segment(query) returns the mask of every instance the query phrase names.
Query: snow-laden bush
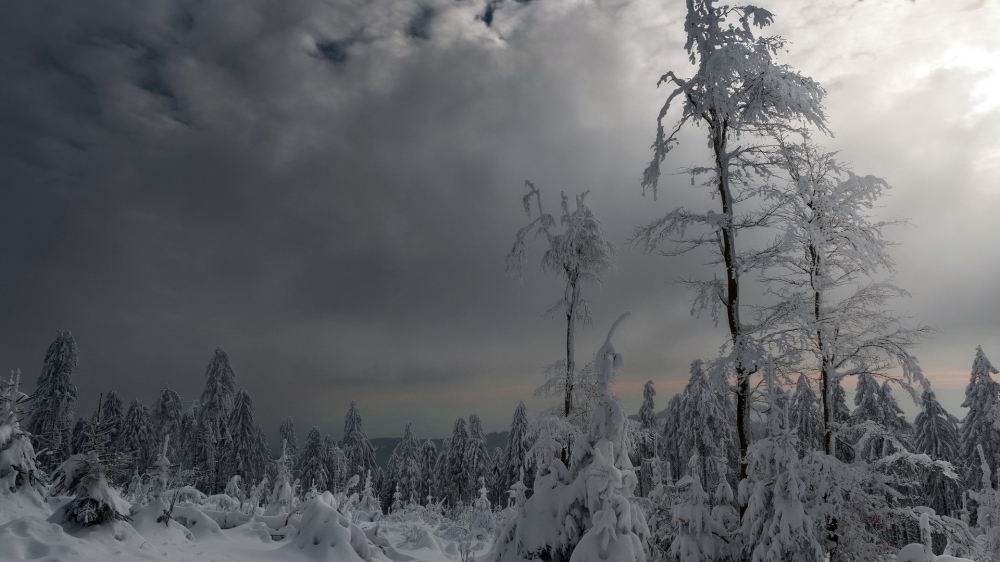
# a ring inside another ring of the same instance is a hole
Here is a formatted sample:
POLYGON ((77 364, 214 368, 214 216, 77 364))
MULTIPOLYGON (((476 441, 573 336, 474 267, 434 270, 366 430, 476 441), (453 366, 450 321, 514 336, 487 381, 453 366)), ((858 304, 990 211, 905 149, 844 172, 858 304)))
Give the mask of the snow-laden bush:
MULTIPOLYGON (((337 510, 337 500, 330 492, 324 492, 316 497, 298 505, 290 515, 301 514, 301 518, 295 523, 298 533, 288 544, 280 548, 281 551, 304 551, 308 557, 319 560, 327 560, 339 562, 364 561, 371 562, 371 554, 365 533, 348 518, 337 510)), ((290 516, 289 521, 295 521, 290 516)))
POLYGON ((56 523, 71 523, 86 527, 112 521, 126 521, 131 507, 108 482, 101 461, 95 451, 89 453, 73 455, 55 469, 52 493, 74 495, 72 499, 53 513, 49 520, 56 523))
POLYGON ((18 371, 8 380, 0 379, 0 491, 23 492, 39 500, 43 491, 41 473, 36 465, 35 452, 28 434, 20 430, 19 417, 23 414, 21 405, 28 400, 28 396, 19 390, 20 372, 18 371))

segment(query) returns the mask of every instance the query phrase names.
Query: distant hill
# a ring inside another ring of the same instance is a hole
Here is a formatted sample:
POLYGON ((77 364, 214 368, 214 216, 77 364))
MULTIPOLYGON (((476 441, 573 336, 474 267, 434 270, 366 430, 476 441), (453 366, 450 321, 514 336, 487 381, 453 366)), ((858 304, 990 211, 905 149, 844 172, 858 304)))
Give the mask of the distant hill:
MULTIPOLYGON (((391 437, 389 438, 374 438, 370 440, 375 448, 376 460, 379 466, 385 469, 395 448, 402 439, 401 437, 391 437)), ((508 430, 500 432, 494 432, 486 434, 487 444, 487 450, 491 455, 496 447, 502 448, 506 446, 508 430)), ((444 439, 432 439, 438 449, 439 454, 441 451, 444 439)))

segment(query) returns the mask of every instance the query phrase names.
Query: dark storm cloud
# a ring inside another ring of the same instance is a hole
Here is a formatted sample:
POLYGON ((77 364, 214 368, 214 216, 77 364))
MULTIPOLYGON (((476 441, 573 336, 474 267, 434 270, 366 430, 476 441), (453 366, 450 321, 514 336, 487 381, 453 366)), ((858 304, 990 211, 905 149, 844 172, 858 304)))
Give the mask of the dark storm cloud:
MULTIPOLYGON (((393 434, 412 416, 421 435, 442 435, 455 417, 478 409, 492 430, 507 424, 513 407, 539 382, 541 367, 559 357, 559 325, 541 317, 559 295, 558 282, 535 271, 540 248, 533 248, 522 284, 503 275, 503 256, 524 216, 519 204, 524 178, 537 182, 553 208, 560 191, 593 190, 588 199, 614 239, 623 243, 635 226, 679 205, 709 205, 682 177, 670 177, 660 202, 641 197, 638 186, 661 98, 654 81, 666 68, 687 68, 681 45, 681 5, 642 1, 588 3, 382 0, 374 2, 134 2, 18 2, 0 22, 0 169, 4 184, 0 199, 0 358, 33 379, 54 329, 73 329, 81 348, 81 411, 93 409, 97 393, 111 388, 149 402, 166 382, 189 400, 199 395, 205 366, 215 345, 226 347, 269 432, 287 414, 335 433, 350 398, 360 401, 371 435, 393 434)), ((609 321, 628 308, 635 314, 621 333, 629 363, 622 389, 651 377, 672 390, 694 357, 714 354, 722 339, 709 320, 689 317, 689 295, 672 281, 702 271, 703 257, 668 260, 622 248, 618 272, 592 293, 596 325, 582 334, 580 360, 591 355, 609 321)), ((973 148, 996 130, 996 112, 986 112, 972 132, 944 118, 923 129, 915 116, 898 123, 913 96, 951 96, 927 76, 878 95, 880 106, 855 101, 872 81, 879 64, 841 65, 828 51, 864 58, 866 50, 849 44, 830 50, 828 33, 795 31, 781 29, 811 55, 789 61, 831 85, 830 114, 846 151, 921 131, 935 145, 955 145, 960 167, 986 154, 973 148), (867 111, 863 124, 848 120, 867 111)), ((957 231, 957 217, 939 229, 916 200, 936 190, 908 155, 886 150, 884 161, 865 160, 866 148, 851 154, 867 172, 890 175, 902 192, 892 201, 932 233, 957 231)), ((973 294, 946 306, 945 291, 914 278, 909 268, 923 257, 901 253, 899 283, 919 288, 916 312, 975 305, 973 294)), ((702 157, 703 142, 693 133, 673 157, 672 165, 688 165, 702 157)), ((994 320, 981 313, 974 322, 1000 345, 994 320)), ((772 9, 793 21, 807 12, 784 2, 772 9)), ((834 1, 812 6, 821 13, 854 15, 834 1)), ((938 172, 974 184, 983 172, 938 172)), ((961 270, 971 261, 956 257, 949 267, 961 270)), ((946 78, 976 78, 960 69, 946 78)), ((999 270, 995 256, 983 271, 999 270)))

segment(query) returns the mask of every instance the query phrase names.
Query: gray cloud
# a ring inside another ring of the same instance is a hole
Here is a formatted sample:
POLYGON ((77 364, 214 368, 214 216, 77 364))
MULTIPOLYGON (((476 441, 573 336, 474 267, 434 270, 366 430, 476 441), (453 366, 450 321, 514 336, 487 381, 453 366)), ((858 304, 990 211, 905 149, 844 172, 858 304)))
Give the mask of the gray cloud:
MULTIPOLYGON (((708 204, 682 177, 671 177, 659 201, 641 197, 638 185, 663 93, 653 87, 663 70, 687 67, 681 37, 682 2, 494 2, 490 26, 485 23, 486 1, 240 2, 165 0, 144 5, 109 1, 20 3, 0 23, 4 43, 0 90, 0 295, 0 358, 33 378, 54 329, 73 329, 81 348, 81 410, 92 409, 98 392, 112 389, 150 402, 165 382, 193 400, 214 345, 229 350, 242 384, 257 398, 258 416, 271 430, 287 414, 336 434, 349 399, 359 399, 372 435, 396 434, 408 418, 422 435, 444 435, 454 417, 478 410, 491 430, 505 426, 517 401, 539 382, 541 368, 559 356, 559 325, 540 316, 559 295, 558 282, 528 267, 522 284, 503 275, 503 256, 524 218, 519 203, 524 178, 533 179, 554 206, 558 192, 592 190, 589 200, 615 239, 623 243, 635 226, 676 206, 708 204)), ((793 41, 785 60, 827 83, 835 146, 861 171, 887 176, 897 189, 884 211, 911 218, 915 227, 898 232, 899 283, 915 292, 907 307, 943 332, 921 350, 929 372, 964 372, 977 342, 1000 349, 993 286, 1000 260, 984 241, 991 240, 990 210, 996 208, 997 106, 969 113, 989 71, 941 57, 951 28, 996 20, 996 9, 976 3, 946 14, 919 3, 818 1, 810 4, 774 1, 781 33, 793 41)), ((705 272, 697 255, 678 260, 642 255, 623 246, 618 272, 592 293, 596 326, 583 333, 582 357, 598 346, 607 323, 627 308, 635 314, 620 336, 629 363, 620 388, 629 408, 638 405, 638 385, 649 377, 674 390, 693 358, 714 354, 723 337, 708 320, 689 317, 689 296, 672 280, 705 272)), ((693 132, 667 165, 689 165, 703 156, 703 141, 693 132)), ((964 35, 972 51, 999 52, 986 31, 964 35)))

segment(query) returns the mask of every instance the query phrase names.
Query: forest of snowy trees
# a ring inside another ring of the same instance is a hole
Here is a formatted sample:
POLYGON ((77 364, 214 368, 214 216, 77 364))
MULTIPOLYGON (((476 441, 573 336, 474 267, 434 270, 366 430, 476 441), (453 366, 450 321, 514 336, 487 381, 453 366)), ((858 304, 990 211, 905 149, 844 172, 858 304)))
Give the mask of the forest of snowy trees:
POLYGON ((712 206, 701 209, 676 208, 636 230, 627 246, 666 258, 691 253, 708 257, 708 265, 686 277, 696 315, 722 326, 726 339, 718 357, 692 357, 684 390, 657 403, 656 380, 644 384, 640 410, 626 413, 611 390, 629 344, 614 337, 628 313, 616 319, 598 351, 577 363, 576 331, 593 322, 586 296, 614 266, 616 251, 583 194, 560 194, 557 214, 545 213, 546 192, 529 181, 522 202, 529 222, 516 233, 506 266, 515 277, 539 248, 542 268, 566 283, 550 312, 558 321, 558 357, 536 395, 554 399, 549 409, 530 413, 522 402, 513 412, 505 447, 489 450, 482 420, 476 413, 457 419, 442 445, 417 436, 408 422, 386 466, 379 465, 358 404, 350 402, 339 439, 319 427, 298 428, 290 415, 278 427, 264 428, 254 420, 254 399, 240 385, 234 363, 221 347, 208 359, 201 396, 183 397, 166 385, 151 406, 108 389, 93 412, 79 411, 75 381, 80 356, 72 333, 62 330, 48 347, 32 395, 19 370, 0 382, 0 493, 53 508, 49 520, 71 530, 141 521, 147 517, 186 536, 247 525, 299 549, 329 539, 340 560, 410 560, 382 534, 397 525, 408 546, 433 542, 418 532, 421 525, 458 544, 447 559, 648 562, 994 561, 1000 559, 1000 384, 985 351, 970 343, 971 374, 960 413, 945 410, 914 356, 919 342, 934 332, 893 308, 908 292, 892 283, 891 222, 877 220, 875 210, 890 187, 882 178, 857 172, 819 143, 828 130, 822 85, 775 60, 784 42, 761 33, 774 19, 764 8, 688 0, 684 27, 693 74, 669 71, 659 81, 668 89, 642 184, 644 195, 670 198, 660 180, 673 150, 689 131, 707 144, 707 162, 681 170, 712 206), (897 402, 897 395, 921 407, 912 423, 897 402))

